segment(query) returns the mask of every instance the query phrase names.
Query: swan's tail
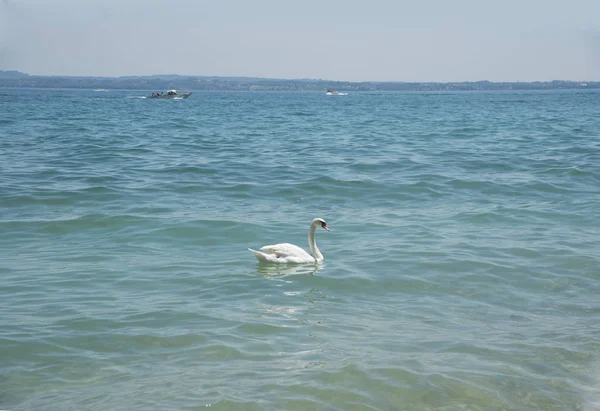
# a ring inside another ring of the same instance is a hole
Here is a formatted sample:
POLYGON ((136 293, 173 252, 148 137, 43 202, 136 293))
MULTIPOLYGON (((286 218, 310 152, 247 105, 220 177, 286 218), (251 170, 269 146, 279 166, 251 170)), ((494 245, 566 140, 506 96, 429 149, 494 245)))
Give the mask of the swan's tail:
POLYGON ((268 259, 265 253, 248 248, 248 250, 252 252, 255 256, 259 262, 267 262, 268 260, 268 259))

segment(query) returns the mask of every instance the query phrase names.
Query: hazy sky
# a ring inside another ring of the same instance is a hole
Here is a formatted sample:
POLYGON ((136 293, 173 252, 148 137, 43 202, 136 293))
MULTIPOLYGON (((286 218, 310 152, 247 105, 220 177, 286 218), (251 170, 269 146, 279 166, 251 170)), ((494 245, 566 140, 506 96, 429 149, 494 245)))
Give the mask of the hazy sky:
POLYGON ((600 0, 368 0, 306 0, 300 1, 266 0, 0 0, 0 69, 19 70, 30 74, 119 76, 125 75, 172 74, 290 78, 314 78, 355 81, 525 81, 563 79, 568 80, 600 80, 600 0))

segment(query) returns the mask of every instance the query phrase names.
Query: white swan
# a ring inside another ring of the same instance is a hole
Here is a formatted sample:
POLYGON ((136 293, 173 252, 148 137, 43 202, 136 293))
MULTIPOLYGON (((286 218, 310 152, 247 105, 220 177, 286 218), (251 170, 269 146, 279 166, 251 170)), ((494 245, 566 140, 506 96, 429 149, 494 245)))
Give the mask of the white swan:
POLYGON ((301 248, 293 244, 285 243, 265 246, 260 249, 262 251, 258 251, 248 248, 255 255, 259 262, 280 263, 288 263, 299 264, 321 262, 324 258, 316 244, 315 237, 315 229, 320 226, 327 231, 330 231, 325 221, 320 218, 315 218, 312 222, 309 231, 308 237, 310 249, 313 255, 311 255, 301 248))

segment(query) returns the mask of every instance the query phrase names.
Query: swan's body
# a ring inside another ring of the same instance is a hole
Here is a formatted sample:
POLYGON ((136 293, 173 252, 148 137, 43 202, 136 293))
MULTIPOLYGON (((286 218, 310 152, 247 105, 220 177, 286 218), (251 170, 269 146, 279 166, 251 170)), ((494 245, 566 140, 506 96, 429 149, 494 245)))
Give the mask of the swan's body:
POLYGON ((256 257, 259 262, 280 263, 302 264, 309 263, 317 263, 323 261, 324 258, 316 244, 315 237, 315 229, 320 226, 329 232, 326 222, 320 218, 315 218, 311 224, 308 235, 309 245, 312 255, 307 252, 302 248, 292 244, 284 243, 264 246, 258 251, 249 249, 256 257))

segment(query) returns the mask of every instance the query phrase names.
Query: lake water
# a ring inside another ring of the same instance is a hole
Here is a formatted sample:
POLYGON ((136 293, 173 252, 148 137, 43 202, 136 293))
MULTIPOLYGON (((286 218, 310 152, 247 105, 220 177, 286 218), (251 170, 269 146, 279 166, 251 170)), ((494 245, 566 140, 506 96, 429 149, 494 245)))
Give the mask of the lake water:
POLYGON ((196 92, 187 100, 149 100, 138 91, 0 89, 0 410, 20 410, 364 410, 600 410, 600 92, 350 93, 342 97, 308 92, 196 92), (307 248, 308 227, 314 217, 324 217, 332 231, 317 230, 317 242, 326 259, 321 266, 261 266, 247 249, 286 241, 307 248))

